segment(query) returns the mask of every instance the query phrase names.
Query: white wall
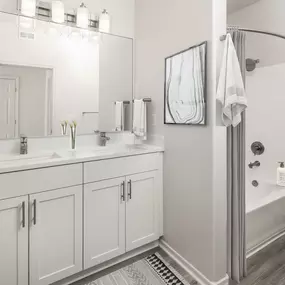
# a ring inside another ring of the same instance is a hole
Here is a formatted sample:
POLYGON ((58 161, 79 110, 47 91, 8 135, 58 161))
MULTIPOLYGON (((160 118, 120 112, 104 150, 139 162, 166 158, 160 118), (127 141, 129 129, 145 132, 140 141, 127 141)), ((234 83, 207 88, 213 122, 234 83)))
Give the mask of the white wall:
POLYGON ((19 79, 18 101, 19 111, 19 134, 24 134, 28 136, 44 136, 46 129, 46 69, 35 68, 27 67, 21 67, 2 65, 4 66, 0 66, 0 76, 9 76, 14 77, 19 79))
POLYGON ((247 163, 257 160, 261 161, 261 166, 257 169, 247 170, 246 198, 247 218, 247 248, 250 249, 264 241, 281 232, 284 232, 285 226, 284 218, 285 188, 276 185, 276 170, 278 166, 277 162, 281 161, 285 161, 285 151, 282 143, 285 139, 284 128, 284 116, 285 96, 284 91, 285 69, 285 63, 266 67, 258 68, 253 72, 248 73, 246 85, 248 96, 249 111, 247 113, 246 129, 247 163), (265 151, 263 155, 257 157, 253 155, 250 149, 250 144, 255 141, 261 141, 265 147, 265 151), (251 183, 254 179, 259 182, 259 187, 255 188, 251 183))
POLYGON ((225 1, 214 1, 184 0, 177 2, 169 0, 138 0, 136 6, 136 98, 151 97, 153 102, 149 107, 149 133, 154 136, 164 135, 165 148, 164 165, 164 238, 166 242, 196 268, 212 281, 217 281, 224 277, 226 272, 226 199, 224 175, 225 171, 224 157, 225 145, 224 129, 220 131, 216 127, 216 104, 215 99, 216 77, 216 54, 221 47, 216 45, 218 33, 225 33, 225 25, 226 5, 225 1), (207 126, 177 126, 163 125, 164 87, 164 58, 205 40, 209 41, 207 80, 207 114, 208 118, 207 126), (218 144, 219 133, 221 136, 222 144, 218 144), (221 146, 221 160, 218 152, 221 146))
POLYGON ((213 220, 214 252, 215 276, 219 275, 224 269, 228 273, 227 266, 228 257, 226 252, 230 250, 227 244, 227 210, 227 138, 226 127, 223 126, 221 113, 222 114, 221 106, 216 102, 215 97, 217 85, 219 79, 221 63, 225 45, 224 42, 220 42, 220 36, 226 34, 227 27, 227 23, 226 19, 227 15, 227 0, 214 0, 213 3, 213 66, 213 83, 214 97, 212 102, 213 108, 212 120, 214 125, 213 132, 213 149, 212 147, 213 157, 213 220))
POLYGON ((260 0, 254 4, 247 7, 234 13, 228 14, 228 24, 235 25, 240 25, 243 27, 254 29, 260 29, 266 31, 284 34, 285 28, 285 20, 284 16, 285 2, 282 0, 270 0, 272 1, 264 0, 260 0))
POLYGON ((249 108, 247 113, 246 130, 247 162, 258 160, 262 163, 258 169, 247 170, 247 205, 249 210, 256 204, 262 204, 261 200, 265 198, 272 193, 278 191, 279 193, 282 189, 276 185, 276 171, 279 161, 285 161, 285 151, 282 143, 285 139, 285 135, 283 131, 284 127, 284 116, 285 96, 284 91, 285 69, 285 63, 261 68, 257 68, 254 72, 248 74, 246 84, 249 108), (255 141, 261 141, 264 145, 266 149, 263 155, 255 157, 250 150, 250 144, 255 141), (256 189, 250 184, 253 179, 260 181, 260 186, 256 189))
MULTIPOLYGON (((228 15, 228 24, 235 25, 245 28, 254 29, 271 32, 283 35, 285 36, 285 19, 284 15, 285 7, 285 1, 281 0, 261 0, 256 3, 234 13, 228 15)), ((260 63, 259 66, 265 66, 277 64, 285 61, 285 55, 284 51, 285 47, 285 40, 276 37, 251 33, 247 33, 247 37, 246 56, 255 59, 260 59, 260 63)))
MULTIPOLYGON (((134 36, 134 6, 135 0, 85 0, 84 2, 92 14, 99 15, 103 9, 107 9, 110 15, 112 20, 111 31, 114 34, 120 35, 133 38, 134 36)), ((15 14, 17 7, 17 0, 0 0, 0 10, 5 11, 14 12, 15 14)), ((65 5, 66 12, 70 11, 74 13, 74 9, 80 6, 83 0, 64 0, 62 1, 65 5)), ((51 2, 51 0, 46 0, 42 2, 51 2)))

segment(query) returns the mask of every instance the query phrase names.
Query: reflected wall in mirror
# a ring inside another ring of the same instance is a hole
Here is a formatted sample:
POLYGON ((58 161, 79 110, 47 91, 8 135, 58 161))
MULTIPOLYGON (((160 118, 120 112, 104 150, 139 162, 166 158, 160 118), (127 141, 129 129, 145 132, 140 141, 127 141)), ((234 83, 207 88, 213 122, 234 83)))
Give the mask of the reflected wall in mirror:
POLYGON ((52 84, 53 69, 7 65, 0 65, 0 139, 9 138, 17 138, 20 134, 24 134, 27 136, 46 136, 52 134, 52 84))
POLYGON ((119 109, 116 103, 123 103, 122 130, 131 130, 133 89, 133 45, 132 40, 105 34, 101 36, 100 51, 100 59, 99 57, 100 65, 99 71, 100 77, 99 91, 100 97, 100 124, 99 126, 100 130, 108 130, 115 131, 120 123, 117 121, 120 116, 119 109))
MULTIPOLYGON (((133 46, 132 39, 120 37, 109 34, 99 34, 93 31, 84 31, 77 28, 60 25, 33 19, 35 39, 23 39, 19 37, 19 31, 23 28, 19 24, 23 18, 15 15, 0 13, 0 35, 6 42, 0 46, 0 76, 5 77, 18 78, 15 82, 6 82, 4 77, 1 82, 0 107, 2 111, 6 110, 6 115, 1 115, 0 138, 17 138, 22 133, 29 137, 34 136, 61 135, 61 122, 66 121, 76 121, 78 126, 77 134, 87 134, 92 133, 96 130, 105 131, 116 131, 116 123, 115 102, 126 101, 132 102, 133 96, 132 88, 133 84, 133 46), (13 101, 8 108, 4 92, 7 83, 9 88, 14 88, 18 81, 19 86, 18 93, 18 102, 12 110, 13 101), (16 122, 12 128, 11 121, 15 118, 16 122), (44 79, 45 85, 38 86, 44 79), (3 126, 5 122, 7 126, 3 126)), ((124 108, 125 120, 121 130, 130 130, 132 113, 131 104, 124 108)))

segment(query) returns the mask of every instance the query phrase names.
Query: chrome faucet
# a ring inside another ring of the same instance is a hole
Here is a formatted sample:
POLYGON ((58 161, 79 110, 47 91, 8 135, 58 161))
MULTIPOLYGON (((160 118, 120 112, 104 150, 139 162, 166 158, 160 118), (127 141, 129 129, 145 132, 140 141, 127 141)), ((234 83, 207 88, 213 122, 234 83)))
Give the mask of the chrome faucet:
POLYGON ((102 146, 106 146, 107 141, 111 140, 110 139, 110 137, 106 136, 106 132, 101 132, 99 133, 100 141, 100 145, 102 146))
POLYGON ((20 138, 20 154, 23 155, 28 153, 28 139, 25 135, 21 135, 20 138))
POLYGON ((251 169, 255 167, 258 167, 262 164, 258 161, 256 161, 252 163, 249 163, 248 167, 249 165, 249 169, 250 167, 251 169))

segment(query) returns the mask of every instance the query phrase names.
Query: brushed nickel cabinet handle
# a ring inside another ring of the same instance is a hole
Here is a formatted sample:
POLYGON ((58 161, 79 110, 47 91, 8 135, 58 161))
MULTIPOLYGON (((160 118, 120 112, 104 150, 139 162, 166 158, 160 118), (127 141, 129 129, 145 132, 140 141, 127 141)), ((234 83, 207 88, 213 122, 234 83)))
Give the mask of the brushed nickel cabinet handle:
POLYGON ((37 221, 37 206, 36 199, 34 199, 33 204, 34 209, 34 213, 33 224, 36 225, 37 221))
POLYGON ((129 187, 127 188, 129 188, 128 195, 130 201, 132 198, 132 182, 130 179, 128 182, 129 187))
POLYGON ((24 220, 26 220, 25 213, 25 202, 22 202, 22 226, 24 229, 26 225, 26 221, 24 220))
POLYGON ((124 202, 125 200, 125 182, 124 180, 121 184, 121 201, 124 202))

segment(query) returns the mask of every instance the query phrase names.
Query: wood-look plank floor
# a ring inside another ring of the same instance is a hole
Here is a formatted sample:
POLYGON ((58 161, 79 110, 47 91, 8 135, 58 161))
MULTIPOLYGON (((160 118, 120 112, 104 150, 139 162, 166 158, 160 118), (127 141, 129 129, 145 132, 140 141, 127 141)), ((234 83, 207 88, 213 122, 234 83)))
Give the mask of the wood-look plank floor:
POLYGON ((285 237, 282 237, 271 244, 253 256, 248 259, 247 263, 248 271, 248 275, 241 283, 241 285, 285 285, 285 237))

